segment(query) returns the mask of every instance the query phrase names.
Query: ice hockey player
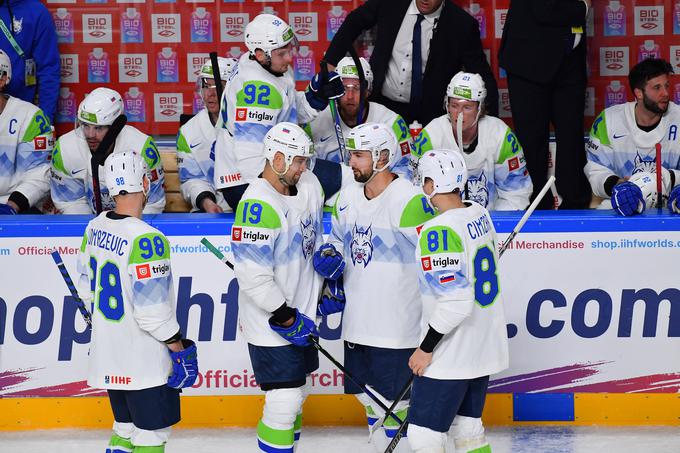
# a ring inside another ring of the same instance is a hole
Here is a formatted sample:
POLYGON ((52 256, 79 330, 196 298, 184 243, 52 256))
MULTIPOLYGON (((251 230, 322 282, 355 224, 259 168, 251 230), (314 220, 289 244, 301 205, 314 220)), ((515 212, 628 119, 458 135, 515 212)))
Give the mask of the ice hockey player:
POLYGON ((416 138, 413 156, 414 166, 421 155, 430 149, 444 148, 461 152, 465 160, 469 174, 467 186, 463 192, 464 199, 473 200, 490 210, 523 210, 527 208, 533 187, 526 165, 522 148, 516 136, 502 120, 485 114, 484 109, 486 90, 483 79, 477 74, 459 72, 451 80, 447 88, 445 103, 447 113, 431 121, 416 138))
POLYGON ((221 115, 219 119, 215 152, 215 187, 222 192, 228 204, 235 208, 249 182, 257 177, 266 163, 262 151, 262 143, 269 129, 276 124, 285 121, 300 124, 309 122, 328 105, 328 100, 338 98, 343 95, 343 87, 339 76, 332 71, 327 77, 317 74, 312 79, 306 92, 296 92, 291 66, 297 43, 293 30, 285 21, 271 14, 259 14, 245 28, 245 44, 249 51, 242 55, 229 80, 221 102, 221 115))
MULTIPOLYGON (((412 141, 407 124, 401 116, 378 103, 367 101, 372 89, 373 74, 369 63, 361 56, 360 61, 366 86, 360 87, 359 71, 352 57, 344 57, 338 64, 335 70, 340 75, 344 88, 345 94, 338 99, 340 122, 344 138, 349 133, 350 129, 366 122, 382 123, 392 128, 400 147, 400 155, 393 168, 393 172, 408 177, 412 141)), ((347 162, 349 156, 341 156, 340 149, 336 138, 335 123, 329 106, 310 123, 305 126, 305 130, 312 138, 314 143, 316 158, 330 160, 336 162, 347 162)))
POLYGON ((606 209, 613 207, 618 214, 625 216, 637 215, 657 203, 656 144, 661 145, 661 160, 662 198, 667 199, 669 209, 675 213, 680 213, 680 189, 676 185, 680 180, 680 142, 677 137, 680 124, 680 107, 670 101, 671 90, 669 77, 673 72, 672 66, 663 59, 646 59, 634 66, 629 73, 629 84, 636 100, 607 108, 600 113, 593 123, 586 146, 588 160, 585 171, 595 195, 604 199, 600 207, 606 209))
MULTIPOLYGON (((39 108, 27 102, 3 93, 0 97, 0 135, 2 142, 0 153, 3 162, 0 174, 0 214, 40 213, 36 206, 49 192, 49 158, 53 145, 53 136, 48 118, 39 108)), ((0 92, 4 91, 13 76, 9 56, 0 49, 0 92)))
POLYGON ((313 271, 312 256, 322 243, 323 192, 317 178, 306 168, 313 151, 312 141, 297 124, 283 122, 275 125, 267 132, 264 141, 265 164, 260 177, 251 181, 237 208, 231 237, 235 264, 235 272, 239 285, 240 326, 248 345, 249 354, 257 383, 265 394, 263 414, 257 428, 259 452, 292 453, 300 434, 302 406, 308 392, 307 376, 319 367, 318 355, 309 336, 319 336, 314 322, 323 279, 313 271))
MULTIPOLYGON (((216 138, 215 125, 219 116, 220 106, 211 63, 207 62, 201 68, 196 83, 196 92, 200 95, 205 107, 185 124, 181 126, 177 138, 177 158, 181 193, 187 203, 191 204, 193 210, 210 213, 231 212, 221 193, 216 192, 213 179, 214 169, 214 147, 216 138)), ((237 60, 233 58, 218 57, 218 64, 223 88, 237 60)))
POLYGON ((507 336, 499 274, 496 232, 486 208, 473 201, 463 201, 461 196, 467 177, 465 163, 458 152, 447 150, 431 150, 422 155, 418 168, 418 180, 429 201, 439 214, 423 225, 416 251, 423 308, 421 343, 409 360, 409 366, 415 375, 411 393, 411 405, 409 413, 408 441, 415 453, 444 453, 448 432, 451 427, 457 453, 490 453, 491 449, 485 438, 481 419, 490 375, 506 369, 509 365, 507 336))
MULTIPOLYGON (((60 137, 57 141, 52 154, 51 192, 54 205, 64 214, 90 214, 96 212, 91 167, 91 158, 117 117, 123 114, 123 102, 119 93, 109 88, 101 87, 93 90, 79 105, 75 129, 60 137)), ((148 202, 144 209, 145 214, 162 212, 165 205, 164 178, 161 156, 152 138, 132 126, 125 125, 115 140, 113 153, 123 150, 134 150, 143 157, 150 171, 151 184, 148 196, 148 202)), ((114 208, 113 199, 108 193, 101 170, 100 173, 100 188, 103 211, 114 208)))
POLYGON ((175 314, 176 305, 172 279, 169 242, 161 232, 140 219, 151 187, 145 160, 134 150, 119 150, 106 158, 103 174, 108 191, 115 201, 115 209, 101 213, 87 225, 78 257, 79 293, 87 307, 93 306, 91 343, 89 353, 88 386, 107 390, 114 418, 113 433, 106 451, 112 453, 163 453, 172 425, 180 421, 180 406, 179 389, 193 385, 197 377, 198 369, 196 345, 190 340, 183 339, 175 314))
MULTIPOLYGON (((346 137, 350 161, 356 182, 341 189, 332 211, 332 231, 328 243, 315 253, 315 269, 326 279, 337 279, 342 272, 346 302, 343 313, 342 334, 344 349, 345 367, 358 381, 370 385, 383 399, 388 407, 411 376, 408 361, 419 341, 421 308, 417 279, 418 271, 414 258, 418 228, 435 214, 425 198, 411 182, 392 173, 390 169, 400 153, 395 136, 390 127, 380 123, 365 123, 352 129, 346 137)), ((361 389, 345 379, 345 393, 355 394, 365 408, 369 426, 383 415, 382 409, 361 389)), ((373 435, 372 440, 377 451, 384 451, 389 437, 395 435, 398 423, 390 417, 384 424, 383 429, 373 435)), ((403 400, 396 408, 395 412, 403 421, 408 409, 408 400, 403 400)))

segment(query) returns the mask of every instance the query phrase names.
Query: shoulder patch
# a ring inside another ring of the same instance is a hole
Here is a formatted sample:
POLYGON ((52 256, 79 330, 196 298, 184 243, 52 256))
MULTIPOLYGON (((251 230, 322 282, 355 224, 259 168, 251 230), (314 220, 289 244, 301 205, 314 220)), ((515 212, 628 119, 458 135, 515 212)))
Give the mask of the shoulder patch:
POLYGON ((157 147, 152 137, 148 137, 141 151, 143 157, 146 162, 149 169, 153 169, 159 166, 161 163, 160 155, 158 151, 157 147))
POLYGON ((421 256, 446 253, 460 253, 464 252, 463 242, 460 236, 454 230, 447 226, 439 225, 435 225, 421 231, 419 239, 419 247, 421 252, 421 256))
POLYGON ((523 151, 518 139, 517 138, 510 128, 506 128, 506 131, 500 149, 499 155, 496 164, 501 164, 517 155, 518 153, 523 151))
POLYGON ((414 195, 406 205, 401 215, 399 227, 402 228, 417 227, 436 216, 436 214, 423 195, 414 195))
POLYGON ((170 247, 167 239, 162 233, 147 233, 142 235, 137 236, 133 241, 129 260, 129 264, 138 264, 161 260, 170 260, 170 247))
POLYGON ((276 86, 263 81, 254 80, 245 81, 241 89, 237 92, 236 99, 236 107, 255 107, 271 109, 275 110, 283 108, 283 99, 276 86))
POLYGON ((606 110, 603 110, 594 121, 590 131, 590 136, 598 139, 602 145, 609 145, 611 144, 609 139, 606 121, 606 110))
POLYGON ((420 158, 424 152, 431 150, 433 147, 432 140, 427 130, 428 129, 423 129, 417 137, 415 138, 412 153, 416 158, 420 158))
POLYGON ((178 133, 176 141, 176 147, 178 152, 186 153, 187 154, 191 154, 191 149, 187 142, 186 138, 185 138, 180 129, 178 133))
POLYGON ((34 138, 40 135, 51 134, 51 126, 49 121, 45 115, 42 110, 38 109, 33 116, 30 121, 24 135, 21 140, 23 142, 29 142, 34 140, 34 138))
POLYGON ((266 202, 256 199, 246 199, 239 202, 235 215, 234 226, 251 226, 261 228, 276 229, 281 227, 281 221, 278 214, 272 206, 266 202))

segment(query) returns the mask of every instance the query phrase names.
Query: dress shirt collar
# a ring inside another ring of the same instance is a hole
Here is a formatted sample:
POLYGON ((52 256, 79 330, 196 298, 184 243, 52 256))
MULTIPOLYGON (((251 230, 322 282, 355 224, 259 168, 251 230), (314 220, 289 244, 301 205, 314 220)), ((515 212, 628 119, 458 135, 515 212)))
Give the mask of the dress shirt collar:
MULTIPOLYGON (((428 22, 433 26, 435 25, 438 20, 444 5, 444 1, 451 1, 449 0, 444 0, 436 10, 428 15, 424 15, 424 19, 428 22)), ((416 5, 416 1, 412 0, 406 14, 415 15, 421 14, 420 13, 416 5)))

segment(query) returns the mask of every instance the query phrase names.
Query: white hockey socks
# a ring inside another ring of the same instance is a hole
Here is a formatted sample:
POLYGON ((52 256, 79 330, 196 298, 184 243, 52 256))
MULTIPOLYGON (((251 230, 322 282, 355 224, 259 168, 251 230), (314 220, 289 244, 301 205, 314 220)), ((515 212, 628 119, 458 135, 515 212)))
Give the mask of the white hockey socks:
POLYGON ((454 420, 451 429, 454 438, 456 449, 456 453, 491 453, 491 448, 484 434, 484 429, 481 418, 474 418, 457 415, 454 420))
POLYGON ((271 453, 293 453, 295 440, 295 424, 299 417, 301 427, 301 411, 303 400, 303 394, 300 388, 293 389, 276 389, 265 392, 265 404, 262 418, 259 423, 257 429, 258 444, 260 451, 271 453))

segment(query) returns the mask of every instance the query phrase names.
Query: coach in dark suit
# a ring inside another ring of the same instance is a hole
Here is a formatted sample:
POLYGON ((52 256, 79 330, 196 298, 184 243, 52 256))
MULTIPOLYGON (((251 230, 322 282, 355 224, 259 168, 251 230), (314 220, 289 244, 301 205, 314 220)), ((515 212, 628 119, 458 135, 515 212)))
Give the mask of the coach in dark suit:
MULTIPOLYGON (((528 171, 532 177, 535 196, 547 181, 548 159, 549 125, 553 123, 557 145, 557 153, 555 170, 557 190, 563 199, 560 209, 587 208, 591 197, 591 190, 583 170, 586 160, 584 145, 584 116, 586 84, 587 80, 585 31, 586 17, 591 0, 512 0, 505 23, 499 55, 500 66, 507 71, 509 94, 515 133, 523 147, 528 171)), ((539 207, 545 209, 553 207, 551 197, 545 197, 539 207)))
POLYGON ((497 85, 482 48, 478 24, 476 20, 449 0, 369 0, 349 14, 332 41, 326 53, 326 60, 334 66, 346 53, 357 37, 364 31, 377 25, 377 37, 370 61, 374 77, 371 100, 381 103, 403 116, 409 124, 415 118, 425 126, 433 119, 445 113, 443 104, 447 86, 453 76, 460 70, 480 74, 485 82, 487 90, 487 113, 498 115, 498 96, 497 85), (417 66, 422 70, 418 75, 417 66))

